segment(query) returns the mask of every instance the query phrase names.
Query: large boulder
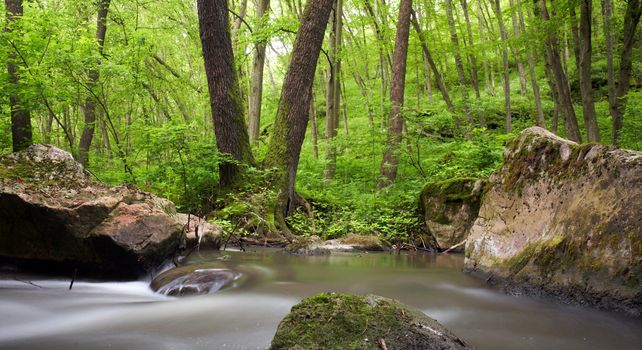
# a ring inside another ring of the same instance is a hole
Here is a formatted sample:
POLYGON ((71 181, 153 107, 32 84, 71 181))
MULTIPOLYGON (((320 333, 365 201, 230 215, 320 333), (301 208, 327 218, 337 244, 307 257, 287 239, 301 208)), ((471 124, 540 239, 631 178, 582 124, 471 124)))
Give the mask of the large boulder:
POLYGON ((425 350, 438 349, 442 350, 473 349, 463 341, 430 317, 397 301, 373 295, 354 295, 327 293, 322 293, 301 302, 293 307, 291 311, 280 323, 271 344, 270 350, 290 349, 323 350, 340 350, 349 349, 360 350, 373 349, 403 350, 418 349, 425 350))
POLYGON ((459 244, 465 241, 470 229, 477 217, 479 211, 481 195, 483 191, 484 181, 476 178, 455 178, 445 181, 429 182, 424 185, 420 195, 420 205, 419 210, 423 217, 427 230, 434 238, 439 249, 444 250, 454 247, 459 247, 452 250, 463 252, 463 246, 459 244))
POLYGON ((88 173, 65 151, 46 145, 34 145, 25 150, 0 158, 0 256, 3 260, 31 267, 44 267, 48 270, 70 271, 78 268, 78 275, 115 278, 134 278, 156 267, 176 251, 182 238, 183 226, 177 217, 174 205, 168 200, 124 186, 112 187, 93 181, 88 173))
POLYGON ((507 146, 502 168, 492 175, 490 187, 484 196, 478 218, 471 229, 466 246, 465 268, 495 283, 502 283, 509 291, 552 296, 564 301, 623 311, 635 315, 642 315, 642 153, 618 149, 610 146, 591 144, 582 145, 560 138, 541 128, 533 127, 525 130, 507 146))

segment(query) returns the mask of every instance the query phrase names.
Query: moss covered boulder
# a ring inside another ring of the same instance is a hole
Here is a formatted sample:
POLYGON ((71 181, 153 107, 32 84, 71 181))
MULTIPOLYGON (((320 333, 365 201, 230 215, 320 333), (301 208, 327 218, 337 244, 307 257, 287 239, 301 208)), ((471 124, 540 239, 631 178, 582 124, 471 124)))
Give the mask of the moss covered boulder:
POLYGON ((502 283, 509 291, 552 296, 563 301, 619 310, 634 315, 642 315, 642 153, 618 149, 610 146, 592 144, 580 145, 558 137, 541 128, 533 127, 525 130, 506 146, 503 167, 491 176, 490 185, 484 196, 478 218, 471 229, 466 246, 465 269, 496 283, 502 283))
POLYGON ((445 350, 472 349, 467 344, 437 322, 419 311, 410 308, 394 300, 372 295, 363 296, 328 293, 323 293, 305 300, 294 306, 289 314, 280 323, 270 348, 272 350, 291 349, 322 350, 369 349, 376 350, 383 349, 394 350, 415 349, 420 350, 441 349, 445 350))
MULTIPOLYGON (((439 249, 444 250, 457 245, 465 240, 469 231, 479 212, 480 202, 484 181, 476 178, 457 178, 438 182, 427 182, 421 191, 419 208, 424 220, 426 228, 436 241, 439 249)), ((463 245, 453 250, 463 251, 463 245)))
POLYGON ((78 268, 78 276, 90 276, 128 279, 136 277, 154 268, 174 253, 178 247, 182 236, 183 226, 178 217, 173 203, 148 193, 132 189, 125 186, 111 187, 95 182, 83 168, 69 153, 51 146, 34 145, 25 150, 0 158, 0 260, 25 267, 68 273, 78 268))

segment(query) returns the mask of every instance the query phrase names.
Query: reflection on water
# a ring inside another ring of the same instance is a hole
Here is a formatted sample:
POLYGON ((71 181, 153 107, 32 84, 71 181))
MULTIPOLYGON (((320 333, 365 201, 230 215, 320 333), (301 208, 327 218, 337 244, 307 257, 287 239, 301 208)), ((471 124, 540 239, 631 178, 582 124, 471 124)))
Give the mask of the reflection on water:
POLYGON ((75 282, 73 290, 68 291, 68 281, 45 280, 20 276, 21 280, 30 280, 34 285, 15 280, 15 276, 4 275, 0 281, 0 349, 266 349, 281 318, 301 299, 323 291, 350 293, 372 293, 401 300, 422 310, 479 349, 642 349, 642 321, 602 312, 558 305, 530 298, 507 296, 486 287, 482 282, 460 273, 464 258, 459 256, 435 255, 346 254, 312 257, 298 257, 264 251, 250 253, 233 252, 200 254, 192 256, 189 263, 198 264, 209 263, 224 254, 232 257, 224 262, 226 267, 242 273, 245 279, 237 287, 202 296, 172 298, 153 293, 146 282, 112 283, 75 282))

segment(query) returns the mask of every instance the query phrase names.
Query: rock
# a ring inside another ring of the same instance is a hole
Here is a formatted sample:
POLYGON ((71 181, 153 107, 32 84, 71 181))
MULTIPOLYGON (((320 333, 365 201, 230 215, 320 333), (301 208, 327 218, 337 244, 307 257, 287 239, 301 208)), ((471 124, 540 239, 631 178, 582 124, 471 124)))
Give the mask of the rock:
POLYGON ((194 215, 179 213, 178 218, 179 222, 186 228, 186 233, 187 245, 191 247, 198 246, 199 249, 211 249, 218 250, 222 244, 222 228, 216 224, 210 223, 206 220, 194 215))
POLYGON ((78 267, 78 276, 106 277, 127 279, 134 278, 156 267, 176 251, 182 234, 182 226, 177 217, 173 203, 148 193, 132 189, 125 186, 111 187, 93 181, 88 173, 66 152, 49 145, 34 145, 25 150, 0 158, 0 256, 3 260, 29 267, 63 271, 68 273, 78 267))
POLYGON ((241 273, 225 267, 222 263, 220 267, 209 264, 209 266, 190 265, 179 267, 166 271, 155 277, 150 286, 155 292, 166 295, 173 296, 181 296, 205 294, 216 292, 231 285, 241 277, 241 273))
POLYGON ((590 144, 580 145, 560 138, 540 128, 533 127, 525 130, 506 147, 503 167, 491 176, 489 189, 484 196, 478 218, 471 229, 466 246, 466 270, 482 276, 492 282, 503 284, 508 291, 552 296, 563 301, 622 311, 634 315, 642 315, 642 199, 642 153, 617 149, 610 146, 590 144))
POLYGON ((297 255, 324 255, 333 252, 353 252, 376 251, 384 251, 389 249, 389 245, 376 236, 372 235, 362 235, 350 234, 340 238, 331 240, 323 241, 317 236, 313 236, 309 238, 304 238, 289 244, 285 249, 286 252, 297 255))
MULTIPOLYGON (((470 229, 477 217, 479 211, 481 195, 483 191, 484 181, 479 179, 471 178, 457 178, 444 181, 427 183, 422 189, 420 197, 420 212, 424 218, 426 228, 435 239, 439 250, 445 250, 457 245, 465 240, 470 229)), ((462 252, 464 246, 452 250, 462 252)))
POLYGON ((291 349, 323 350, 342 349, 367 349, 378 350, 384 348, 392 350, 419 349, 423 350, 436 349, 472 349, 471 347, 430 317, 397 301, 373 295, 362 296, 328 293, 322 293, 301 302, 293 307, 291 311, 280 323, 271 344, 270 350, 291 349))

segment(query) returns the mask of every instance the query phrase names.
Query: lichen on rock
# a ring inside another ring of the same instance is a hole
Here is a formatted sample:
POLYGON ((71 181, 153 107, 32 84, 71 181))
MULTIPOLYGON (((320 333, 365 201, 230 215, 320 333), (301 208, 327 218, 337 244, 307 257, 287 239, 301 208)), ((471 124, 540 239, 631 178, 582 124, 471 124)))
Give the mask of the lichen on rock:
POLYGON ((492 175, 480 209, 479 216, 472 227, 466 246, 466 269, 505 286, 509 291, 550 296, 566 302, 584 304, 621 311, 634 315, 642 316, 642 208, 642 153, 618 149, 611 146, 592 144, 580 145, 558 137, 541 128, 532 126, 507 145, 503 167, 492 175))
POLYGON ((373 295, 358 295, 322 293, 305 300, 294 306, 291 311, 280 323, 271 344, 270 350, 292 349, 323 350, 342 350, 346 349, 363 350, 380 350, 383 342, 388 350, 473 349, 466 343, 430 317, 397 301, 373 295))

